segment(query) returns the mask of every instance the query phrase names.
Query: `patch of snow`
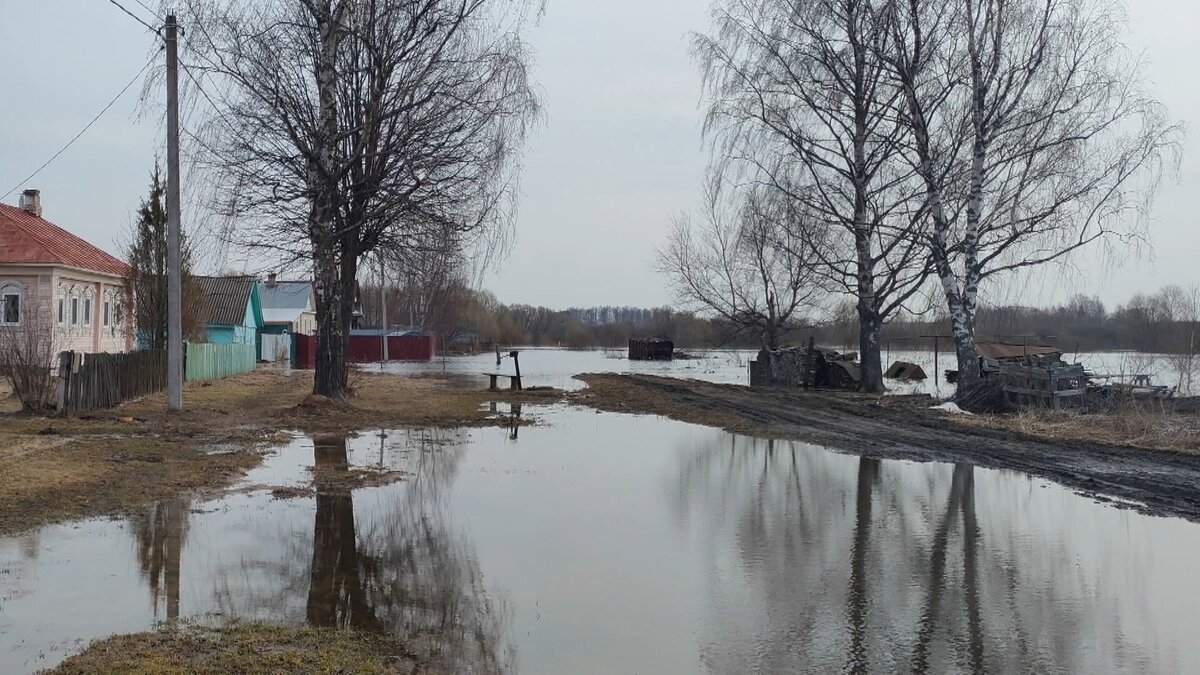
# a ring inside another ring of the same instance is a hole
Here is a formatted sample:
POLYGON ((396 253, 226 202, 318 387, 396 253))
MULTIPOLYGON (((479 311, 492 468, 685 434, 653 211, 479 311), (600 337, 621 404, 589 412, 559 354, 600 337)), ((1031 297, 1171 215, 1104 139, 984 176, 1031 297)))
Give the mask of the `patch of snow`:
POLYGON ((971 412, 963 410, 955 403, 951 401, 946 402, 930 408, 934 410, 940 410, 952 414, 974 415, 971 412))

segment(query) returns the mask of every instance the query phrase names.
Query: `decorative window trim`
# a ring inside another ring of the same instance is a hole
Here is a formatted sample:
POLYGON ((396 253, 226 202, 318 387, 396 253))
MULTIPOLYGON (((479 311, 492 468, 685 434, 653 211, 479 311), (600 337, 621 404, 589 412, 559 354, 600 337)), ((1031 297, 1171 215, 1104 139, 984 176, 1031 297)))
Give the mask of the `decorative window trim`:
POLYGON ((0 326, 11 327, 17 327, 23 325, 24 312, 26 311, 25 302, 26 288, 23 283, 16 281, 0 282, 0 326), (16 297, 16 321, 9 321, 7 315, 8 297, 16 297))
POLYGON ((94 302, 94 291, 90 288, 86 288, 82 294, 82 318, 81 323, 86 329, 90 330, 93 324, 94 314, 93 316, 94 302))

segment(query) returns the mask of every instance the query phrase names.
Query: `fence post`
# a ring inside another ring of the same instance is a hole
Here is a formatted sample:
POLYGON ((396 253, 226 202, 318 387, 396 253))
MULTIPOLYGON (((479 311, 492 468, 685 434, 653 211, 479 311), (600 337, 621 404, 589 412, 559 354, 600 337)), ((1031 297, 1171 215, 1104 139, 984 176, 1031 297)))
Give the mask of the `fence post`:
POLYGON ((67 412, 67 405, 69 398, 70 370, 72 359, 71 352, 64 351, 59 354, 58 365, 58 403, 57 407, 59 414, 65 415, 67 412))

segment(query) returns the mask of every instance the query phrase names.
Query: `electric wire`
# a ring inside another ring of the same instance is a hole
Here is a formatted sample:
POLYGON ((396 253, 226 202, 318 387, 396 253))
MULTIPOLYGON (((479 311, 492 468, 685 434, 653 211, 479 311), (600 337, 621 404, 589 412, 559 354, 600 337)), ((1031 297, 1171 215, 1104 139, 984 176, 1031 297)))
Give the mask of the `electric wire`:
POLYGON ((65 152, 77 141, 134 85, 157 59, 157 52, 120 91, 116 96, 103 107, 98 114, 88 122, 85 127, 44 163, 28 176, 20 181, 12 188, 0 196, 0 202, 10 195, 39 174, 65 152))
POLYGON ((158 34, 159 30, 149 24, 132 12, 115 0, 107 0, 112 4, 139 23, 147 28, 151 33, 158 34))

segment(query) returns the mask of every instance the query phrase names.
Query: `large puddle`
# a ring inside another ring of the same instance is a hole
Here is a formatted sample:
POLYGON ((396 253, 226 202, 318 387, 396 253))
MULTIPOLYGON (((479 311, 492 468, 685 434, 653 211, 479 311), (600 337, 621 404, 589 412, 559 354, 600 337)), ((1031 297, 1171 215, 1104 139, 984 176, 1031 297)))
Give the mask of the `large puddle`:
POLYGON ((862 459, 799 443, 758 440, 665 420, 554 407, 533 411, 547 424, 512 430, 367 432, 353 439, 298 439, 249 476, 243 490, 209 502, 165 501, 132 519, 59 525, 0 542, 0 673, 22 673, 52 665, 96 637, 145 629, 170 618, 261 618, 388 631, 411 641, 436 670, 473 673, 508 669, 531 673, 632 672, 1181 672, 1200 668, 1200 574, 1200 526, 1100 504, 1024 475, 952 465, 862 459), (350 490, 340 478, 349 470, 380 467, 412 474, 401 483, 350 490), (320 493, 278 500, 271 488, 308 485, 315 462, 320 493))

